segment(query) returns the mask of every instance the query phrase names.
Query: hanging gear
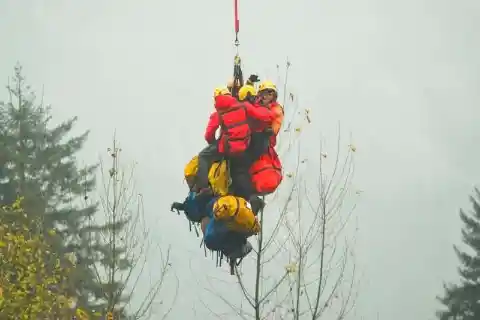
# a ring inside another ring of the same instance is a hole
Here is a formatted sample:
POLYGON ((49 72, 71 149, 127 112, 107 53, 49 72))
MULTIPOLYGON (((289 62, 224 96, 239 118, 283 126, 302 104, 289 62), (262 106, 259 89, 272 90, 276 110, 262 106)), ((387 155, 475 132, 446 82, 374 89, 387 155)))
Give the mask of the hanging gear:
MULTIPOLYGON (((208 249, 217 254, 217 266, 221 266, 222 259, 226 259, 230 266, 230 271, 232 275, 243 259, 247 255, 252 251, 253 247, 247 240, 248 235, 260 233, 260 229, 256 215, 266 204, 257 197, 250 203, 244 199, 228 195, 230 182, 229 163, 223 159, 217 161, 210 167, 208 177, 212 193, 207 198, 196 192, 195 179, 198 169, 198 155, 186 165, 184 172, 190 191, 184 202, 173 202, 169 210, 179 213, 183 210, 189 222, 190 232, 193 228, 199 238, 199 225, 208 222, 200 246, 204 245, 205 257, 208 249), (222 181, 217 190, 212 182, 222 181), (221 227, 223 225, 224 233, 220 232, 221 227), (211 221, 206 220, 208 216, 211 221)), ((253 100, 256 94, 255 83, 260 81, 256 74, 250 75, 245 86, 239 51, 239 33, 238 0, 234 0, 234 24, 236 53, 234 57, 234 64, 233 77, 228 82, 226 88, 216 88, 213 94, 219 122, 223 133, 218 144, 227 150, 217 150, 221 153, 240 154, 248 149, 251 137, 251 132, 249 124, 249 116, 263 122, 271 121, 272 115, 268 113, 260 112, 249 103, 238 103, 239 96, 246 101, 253 100), (226 142, 223 146, 222 142, 226 142)))
POLYGON ((238 94, 240 89, 244 84, 243 73, 241 67, 241 59, 239 55, 237 54, 234 59, 234 81, 232 89, 232 96, 238 98, 238 94))
POLYGON ((240 89, 244 84, 243 73, 241 67, 241 59, 239 55, 239 47, 240 43, 238 38, 239 30, 238 7, 238 0, 234 0, 234 19, 235 39, 234 44, 236 48, 236 54, 234 58, 233 82, 233 85, 231 90, 232 94, 235 98, 238 98, 238 94, 240 89))

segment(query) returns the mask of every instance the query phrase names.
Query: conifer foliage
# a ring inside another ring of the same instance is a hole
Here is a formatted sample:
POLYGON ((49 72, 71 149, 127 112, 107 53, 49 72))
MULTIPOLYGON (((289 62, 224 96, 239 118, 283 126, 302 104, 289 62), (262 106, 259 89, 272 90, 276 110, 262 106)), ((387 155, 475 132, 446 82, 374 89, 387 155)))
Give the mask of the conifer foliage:
POLYGON ((442 310, 437 312, 438 319, 443 320, 476 320, 480 319, 480 192, 476 187, 474 195, 469 197, 473 208, 468 214, 460 209, 460 217, 464 225, 462 229, 462 237, 463 243, 469 247, 469 252, 463 251, 454 245, 454 249, 460 261, 460 266, 458 270, 461 279, 458 284, 444 285, 444 295, 438 300, 446 307, 442 310))
POLYGON ((31 218, 35 215, 41 216, 45 230, 55 230, 58 237, 53 238, 52 248, 60 256, 71 253, 78 258, 78 263, 73 273, 69 276, 71 285, 69 295, 77 297, 79 305, 90 310, 101 294, 101 285, 95 282, 92 266, 97 259, 95 253, 88 240, 100 227, 91 226, 88 222, 97 209, 97 205, 84 206, 80 201, 86 193, 94 189, 95 183, 94 174, 97 164, 79 170, 76 163, 76 155, 82 148, 88 136, 88 131, 78 136, 71 137, 71 132, 77 120, 76 116, 58 125, 52 125, 49 107, 43 105, 43 99, 38 99, 25 81, 21 67, 17 65, 7 87, 7 100, 0 103, 0 201, 3 205, 12 204, 19 195, 23 198, 22 207, 31 218))

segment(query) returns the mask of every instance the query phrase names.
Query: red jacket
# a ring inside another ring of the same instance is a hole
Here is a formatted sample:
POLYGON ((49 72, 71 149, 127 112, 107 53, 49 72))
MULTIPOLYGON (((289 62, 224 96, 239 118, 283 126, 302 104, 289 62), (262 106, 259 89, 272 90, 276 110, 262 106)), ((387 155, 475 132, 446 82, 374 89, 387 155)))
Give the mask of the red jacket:
MULTIPOLYGON (((262 132, 267 128, 271 126, 273 119, 272 117, 272 121, 266 122, 259 121, 255 119, 252 119, 251 124, 251 128, 253 132, 262 132)), ((256 104, 253 104, 254 108, 261 111, 261 112, 265 112, 266 109, 268 113, 273 113, 269 107, 270 106, 265 106, 258 104, 254 103, 256 104)))
POLYGON ((252 126, 252 131, 257 132, 262 132, 266 129, 271 127, 273 134, 270 138, 270 146, 275 147, 277 142, 276 138, 279 132, 283 122, 284 114, 283 107, 276 102, 274 102, 266 106, 257 103, 253 106, 261 110, 269 109, 268 110, 273 113, 274 117, 273 121, 269 123, 261 122, 257 121, 253 121, 252 126))
POLYGON ((217 111, 211 114, 205 133, 205 138, 208 143, 212 143, 215 139, 215 133, 218 128, 222 126, 222 130, 220 138, 219 148, 219 152, 225 152, 223 145, 227 139, 233 144, 237 144, 239 150, 248 145, 250 137, 250 120, 253 119, 261 123, 271 124, 275 117, 275 113, 266 108, 257 108, 249 103, 245 102, 240 103, 236 98, 226 95, 215 97, 215 107, 217 111), (233 135, 237 136, 233 140, 227 137, 233 135), (234 140, 243 140, 244 143, 232 141, 234 140))
POLYGON ((215 110, 210 116, 206 129, 204 136, 208 144, 214 143, 215 139, 215 135, 216 131, 220 125, 218 114, 215 110))

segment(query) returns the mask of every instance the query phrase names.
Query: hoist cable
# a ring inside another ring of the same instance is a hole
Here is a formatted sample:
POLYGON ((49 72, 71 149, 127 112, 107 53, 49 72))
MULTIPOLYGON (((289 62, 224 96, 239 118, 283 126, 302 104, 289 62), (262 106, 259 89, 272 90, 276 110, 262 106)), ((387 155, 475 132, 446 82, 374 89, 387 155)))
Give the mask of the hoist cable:
POLYGON ((238 0, 234 0, 234 22, 235 38, 235 45, 237 48, 237 53, 238 55, 238 50, 239 42, 238 38, 239 28, 238 9, 238 0))
POLYGON ((234 23, 235 39, 234 43, 236 48, 236 54, 234 58, 233 82, 232 91, 232 95, 238 98, 238 93, 240 89, 244 84, 243 73, 241 67, 241 59, 239 55, 239 45, 240 45, 238 37, 239 31, 238 5, 238 0, 234 0, 234 23))

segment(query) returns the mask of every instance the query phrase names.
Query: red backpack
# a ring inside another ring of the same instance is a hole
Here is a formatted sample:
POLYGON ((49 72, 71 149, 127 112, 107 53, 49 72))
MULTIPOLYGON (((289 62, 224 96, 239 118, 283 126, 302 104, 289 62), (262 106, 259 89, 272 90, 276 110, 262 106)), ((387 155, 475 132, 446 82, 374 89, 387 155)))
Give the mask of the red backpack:
POLYGON ((278 187, 283 179, 281 162, 274 148, 269 147, 267 152, 262 155, 258 160, 254 162, 249 171, 251 176, 252 184, 257 193, 261 195, 266 195, 274 192, 278 187))
POLYGON ((218 146, 218 151, 221 153, 231 155, 237 155, 246 151, 250 145, 251 135, 251 131, 249 121, 245 104, 239 102, 233 97, 228 95, 216 96, 215 107, 218 113, 221 130, 221 134, 218 146))

